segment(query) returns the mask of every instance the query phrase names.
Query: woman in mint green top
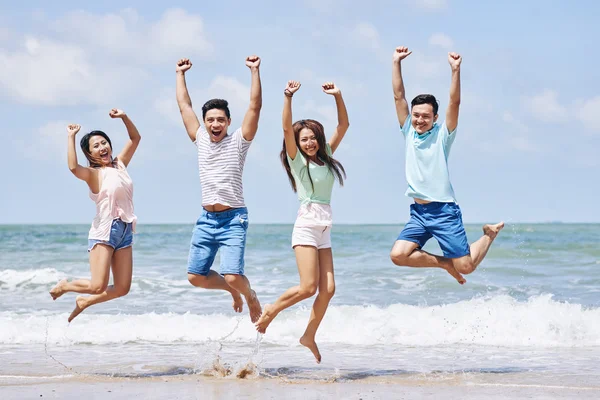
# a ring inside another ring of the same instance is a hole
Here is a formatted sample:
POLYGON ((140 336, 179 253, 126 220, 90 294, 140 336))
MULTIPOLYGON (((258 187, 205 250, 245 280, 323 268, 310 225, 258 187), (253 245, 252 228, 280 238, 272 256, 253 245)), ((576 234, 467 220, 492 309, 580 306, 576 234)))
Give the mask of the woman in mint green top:
POLYGON ((331 81, 322 85, 323 91, 333 96, 336 102, 338 118, 338 125, 327 143, 322 124, 314 120, 300 120, 292 125, 292 96, 301 87, 298 81, 289 81, 285 90, 284 105, 282 118, 284 138, 281 160, 294 191, 297 192, 300 205, 292 236, 292 246, 295 252, 300 279, 300 284, 290 288, 271 305, 266 305, 263 309, 263 314, 256 324, 257 330, 263 334, 279 312, 318 293, 314 302, 307 328, 300 339, 300 343, 310 349, 319 364, 321 357, 315 339, 316 332, 324 316, 335 289, 334 275, 330 236, 332 217, 330 204, 333 185, 336 179, 342 184, 345 174, 343 166, 332 157, 342 140, 349 126, 347 111, 340 90, 331 81))

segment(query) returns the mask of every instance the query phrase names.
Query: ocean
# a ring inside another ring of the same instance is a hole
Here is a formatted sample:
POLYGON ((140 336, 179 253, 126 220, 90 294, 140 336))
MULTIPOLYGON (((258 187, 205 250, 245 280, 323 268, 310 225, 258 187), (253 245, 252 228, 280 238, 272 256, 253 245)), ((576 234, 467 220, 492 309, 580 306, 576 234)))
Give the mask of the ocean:
MULTIPOLYGON (((48 292, 61 278, 88 278, 87 225, 0 225, 0 386, 55 381, 75 376, 119 378, 167 377, 182 375, 229 379, 281 379, 288 381, 344 382, 364 379, 440 382, 456 380, 473 385, 517 384, 598 389, 600 350, 600 224, 517 224, 508 222, 485 259, 462 287, 442 269, 397 267, 389 260, 389 251, 402 226, 382 225, 335 225, 332 234, 337 290, 316 338, 324 361, 317 365, 310 351, 297 343, 308 321, 312 298, 282 312, 262 336, 256 332, 245 307, 243 314, 233 313, 230 294, 191 287, 187 280, 186 265, 192 225, 139 225, 134 244, 134 279, 128 296, 85 309, 70 325, 66 320, 74 305, 75 294, 67 294, 53 302, 48 292)), ((245 270, 263 305, 274 301, 282 292, 299 281, 291 240, 292 225, 249 225, 245 270)), ((481 235, 481 225, 466 225, 470 243, 481 235)), ((439 252, 436 242, 431 240, 425 250, 439 252)))

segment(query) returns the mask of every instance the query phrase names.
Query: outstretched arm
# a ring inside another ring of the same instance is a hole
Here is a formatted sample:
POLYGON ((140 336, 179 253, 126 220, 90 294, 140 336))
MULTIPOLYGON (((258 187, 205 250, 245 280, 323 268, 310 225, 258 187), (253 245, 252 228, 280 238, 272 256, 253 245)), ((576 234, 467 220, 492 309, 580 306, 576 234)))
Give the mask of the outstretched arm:
POLYGON ((297 147, 294 134, 292 120, 292 98, 294 94, 301 86, 300 82, 296 81, 288 81, 287 85, 284 91, 284 104, 282 116, 282 123, 287 154, 293 161, 296 157, 297 153, 297 147))
POLYGON ((392 81, 395 104, 398 120, 402 128, 409 114, 409 107, 405 95, 405 91, 401 68, 401 61, 413 52, 402 46, 396 48, 393 55, 393 62, 392 81))
POLYGON ((176 93, 177 101, 187 133, 192 141, 195 141, 197 132, 200 126, 200 123, 192 107, 192 103, 187 89, 185 77, 185 72, 191 68, 192 64, 190 60, 185 58, 180 60, 177 62, 176 73, 176 93))
POLYGON ((259 57, 253 55, 246 58, 246 65, 251 69, 251 88, 250 103, 242 124, 242 132, 244 139, 251 142, 254 138, 258 129, 258 125, 262 103, 262 92, 259 68, 261 61, 259 57))
POLYGON ((451 67, 452 73, 450 89, 450 98, 448 107, 446 113, 446 124, 448 132, 452 133, 457 128, 460 102, 460 65, 462 61, 462 57, 458 54, 452 52, 448 54, 448 60, 451 67))
POLYGON ((340 89, 332 82, 328 82, 322 85, 323 91, 327 94, 333 95, 335 99, 338 119, 338 124, 329 142, 331 149, 333 155, 345 135, 349 127, 349 121, 347 111, 340 89))
POLYGON ((92 174, 90 168, 84 167, 78 164, 76 150, 75 138, 81 127, 80 125, 76 124, 71 124, 67 126, 68 138, 68 165, 69 169, 77 178, 87 182, 89 186, 91 179, 92 174))
POLYGON ((141 139, 141 137, 136 127, 126 114, 121 110, 114 108, 108 113, 111 118, 121 118, 126 127, 129 137, 129 141, 125 145, 118 158, 125 166, 129 165, 130 161, 138 146, 141 139))

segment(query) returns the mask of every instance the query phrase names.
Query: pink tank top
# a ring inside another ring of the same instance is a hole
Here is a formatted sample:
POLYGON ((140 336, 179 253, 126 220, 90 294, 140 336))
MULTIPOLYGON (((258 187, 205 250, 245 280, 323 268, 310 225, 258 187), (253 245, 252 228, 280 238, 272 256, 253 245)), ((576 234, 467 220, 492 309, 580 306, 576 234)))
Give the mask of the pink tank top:
POLYGON ((114 168, 104 168, 100 169, 101 185, 100 190, 96 195, 90 191, 90 197, 96 204, 96 215, 92 223, 88 238, 107 241, 110 237, 112 223, 114 219, 120 219, 124 222, 131 223, 134 233, 137 218, 134 214, 133 199, 133 183, 124 165, 121 161, 117 160, 114 168))

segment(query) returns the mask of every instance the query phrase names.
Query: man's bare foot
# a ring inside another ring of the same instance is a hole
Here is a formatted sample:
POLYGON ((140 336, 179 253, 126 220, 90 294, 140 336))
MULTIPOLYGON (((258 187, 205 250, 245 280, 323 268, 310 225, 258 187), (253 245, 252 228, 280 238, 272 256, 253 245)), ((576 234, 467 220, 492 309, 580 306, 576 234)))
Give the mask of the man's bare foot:
POLYGON ((497 235, 504 226, 504 221, 493 225, 489 224, 484 225, 483 228, 484 235, 488 236, 489 237, 493 240, 495 239, 497 235))
POLYGON ((235 312, 240 313, 243 311, 243 304, 244 304, 241 296, 237 291, 233 290, 231 294, 233 299, 233 308, 235 312))
POLYGON ((52 288, 49 292, 54 301, 65 293, 64 289, 64 285, 68 282, 67 279, 63 279, 56 284, 54 288, 52 288))
POLYGON ((299 341, 301 345, 302 345, 310 349, 313 354, 315 358, 317 363, 320 364, 321 360, 321 356, 318 348, 316 342, 312 339, 302 336, 299 341))
POLYGON ((246 298, 246 301, 248 305, 249 309, 250 316, 253 323, 257 322, 261 316, 262 311, 260 303, 258 299, 254 290, 250 290, 250 296, 246 298))
POLYGON ((443 267, 447 272, 457 280, 459 284, 464 285, 462 284, 466 283, 466 279, 455 269, 453 265, 449 265, 443 267))
POLYGON ((76 304, 75 308, 70 315, 68 319, 69 323, 82 312, 86 308, 87 308, 86 302, 86 298, 82 296, 78 296, 76 299, 76 304))
POLYGON ((255 324, 256 328, 258 332, 264 334, 267 328, 276 316, 273 312, 273 306, 269 304, 264 307, 262 314, 258 320, 255 324))

